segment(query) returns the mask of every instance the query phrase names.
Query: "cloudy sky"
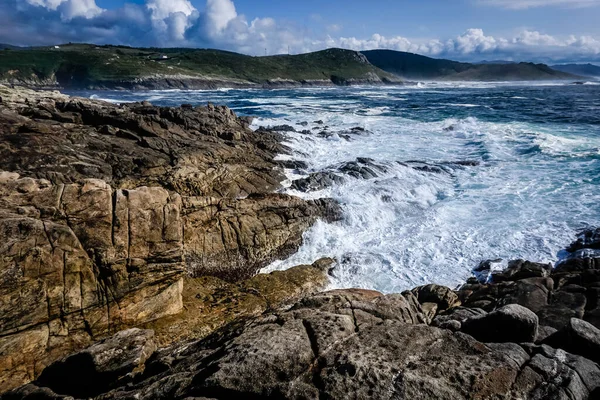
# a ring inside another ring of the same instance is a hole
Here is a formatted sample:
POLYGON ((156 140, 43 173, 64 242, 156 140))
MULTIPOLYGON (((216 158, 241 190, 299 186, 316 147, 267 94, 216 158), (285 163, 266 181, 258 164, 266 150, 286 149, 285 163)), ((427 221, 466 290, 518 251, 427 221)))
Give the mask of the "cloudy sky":
POLYGON ((45 45, 69 42, 90 42, 100 44, 118 44, 134 46, 205 47, 224 49, 255 55, 305 52, 331 47, 340 47, 361 50, 384 48, 413 52, 430 56, 469 61, 502 59, 506 60, 548 62, 600 62, 600 0, 326 0, 0 0, 0 43, 19 45, 45 45))

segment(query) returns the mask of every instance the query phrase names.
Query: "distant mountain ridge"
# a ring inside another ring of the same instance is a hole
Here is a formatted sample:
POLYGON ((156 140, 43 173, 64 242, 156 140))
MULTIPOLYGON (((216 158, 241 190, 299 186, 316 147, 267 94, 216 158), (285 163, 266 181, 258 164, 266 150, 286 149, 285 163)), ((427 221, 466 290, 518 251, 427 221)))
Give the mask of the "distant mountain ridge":
POLYGON ((432 58, 411 53, 388 50, 371 50, 362 52, 373 65, 381 69, 406 79, 464 81, 520 81, 543 80, 561 80, 578 79, 582 77, 565 72, 555 70, 544 64, 524 63, 507 63, 497 64, 483 63, 479 64, 465 63, 449 60, 432 58))
POLYGON ((553 65, 552 68, 556 70, 586 77, 600 78, 600 66, 594 65, 589 63, 587 64, 571 64, 553 65))

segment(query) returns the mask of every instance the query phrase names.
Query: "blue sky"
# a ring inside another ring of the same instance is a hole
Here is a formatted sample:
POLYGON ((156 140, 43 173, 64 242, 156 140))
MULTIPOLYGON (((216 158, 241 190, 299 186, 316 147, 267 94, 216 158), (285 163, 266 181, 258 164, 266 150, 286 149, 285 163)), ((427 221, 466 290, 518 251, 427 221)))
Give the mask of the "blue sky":
POLYGON ((340 47, 356 49, 388 48, 427 55, 468 61, 499 59, 551 62, 600 62, 600 0, 423 0, 419 1, 383 0, 362 1, 354 0, 141 0, 0 0, 0 42, 21 45, 45 45, 71 41, 146 46, 214 47, 250 54, 273 54, 285 52, 299 53, 331 47, 340 47))

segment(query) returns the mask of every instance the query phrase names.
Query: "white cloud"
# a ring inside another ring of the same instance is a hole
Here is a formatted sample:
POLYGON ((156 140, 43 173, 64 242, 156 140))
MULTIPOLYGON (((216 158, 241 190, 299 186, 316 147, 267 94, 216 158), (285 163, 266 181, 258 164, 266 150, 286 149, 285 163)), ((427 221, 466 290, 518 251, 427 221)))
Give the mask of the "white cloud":
POLYGON ((207 0, 206 9, 205 11, 208 21, 214 29, 218 32, 222 32, 226 28, 229 23, 238 17, 234 3, 230 0, 207 0))
POLYGON ((154 29, 166 35, 169 41, 180 41, 184 40, 186 31, 192 26, 194 21, 197 16, 197 11, 188 0, 146 0, 146 8, 150 11, 150 15, 154 29))
POLYGON ((327 30, 330 32, 338 32, 342 30, 342 25, 338 24, 331 24, 327 26, 327 30))
POLYGON ((60 4, 67 0, 25 0, 27 3, 31 5, 43 7, 52 10, 56 10, 60 4))
POLYGON ((89 19, 93 18, 101 14, 104 10, 96 5, 95 0, 66 0, 61 6, 61 12, 63 19, 70 20, 77 17, 81 17, 89 19))
MULTIPOLYGON (((376 33, 367 37, 335 36, 342 26, 327 25, 325 19, 321 20, 322 29, 314 31, 288 22, 282 23, 270 17, 256 18, 250 21, 245 16, 238 13, 233 0, 206 0, 205 8, 197 10, 189 0, 146 0, 144 5, 127 3, 119 9, 104 10, 97 6, 95 0, 0 0, 0 42, 25 45, 36 44, 52 44, 70 41, 123 44, 132 46, 211 47, 257 55, 287 53, 298 53, 319 50, 330 47, 339 47, 357 50, 390 49, 465 61, 487 59, 504 59, 547 62, 564 61, 600 61, 600 38, 591 36, 555 36, 533 30, 524 30, 510 36, 487 35, 482 29, 472 28, 453 38, 435 39, 417 39, 400 36, 386 36, 376 33)), ((492 4, 509 6, 517 2, 505 0, 480 0, 492 4)), ((525 0, 519 3, 533 5, 543 2, 535 0, 525 0)), ((578 3, 591 3, 591 0, 572 0, 578 3)), ((555 4, 561 4, 565 1, 549 0, 555 4)))
POLYGON ((104 10, 96 5, 95 0, 25 0, 25 2, 31 5, 45 8, 52 11, 60 10, 61 17, 63 20, 68 21, 74 18, 79 17, 90 19, 100 15, 104 10))
POLYGON ((196 10, 188 0, 147 0, 146 7, 151 11, 152 19, 161 20, 167 19, 171 14, 180 13, 184 14, 185 16, 189 16, 196 10))
POLYGON ((557 6, 576 8, 591 7, 600 5, 600 0, 479 0, 479 3, 486 5, 500 7, 510 9, 524 9, 540 7, 557 6))

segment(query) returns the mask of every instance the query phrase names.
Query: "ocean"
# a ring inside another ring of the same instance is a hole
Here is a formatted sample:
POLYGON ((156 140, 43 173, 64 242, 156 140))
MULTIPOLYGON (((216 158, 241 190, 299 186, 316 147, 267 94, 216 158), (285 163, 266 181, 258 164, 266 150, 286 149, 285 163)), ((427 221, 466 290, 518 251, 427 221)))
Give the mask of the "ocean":
POLYGON ((280 158, 306 161, 309 170, 302 172, 289 170, 284 192, 307 198, 331 197, 339 201, 343 210, 344 220, 332 224, 319 222, 305 233, 303 245, 295 255, 275 262, 263 270, 271 271, 312 262, 323 256, 335 257, 339 262, 332 274, 331 288, 355 287, 378 290, 386 293, 399 292, 422 284, 435 283, 456 287, 471 275, 471 270, 484 260, 496 259, 495 268, 502 268, 509 260, 521 258, 533 261, 556 263, 562 251, 582 229, 600 224, 600 84, 591 82, 583 85, 556 83, 517 84, 507 83, 422 83, 415 86, 308 88, 272 90, 249 89, 245 90, 123 92, 119 91, 79 91, 66 93, 118 102, 147 100, 156 105, 176 106, 186 102, 200 106, 209 102, 228 105, 239 114, 255 116, 253 128, 287 124, 297 131, 284 133, 292 154, 280 158), (345 181, 319 191, 305 193, 290 189, 291 181, 312 172, 337 171, 339 165, 362 157, 371 159, 383 169, 369 179, 346 177, 345 181))

